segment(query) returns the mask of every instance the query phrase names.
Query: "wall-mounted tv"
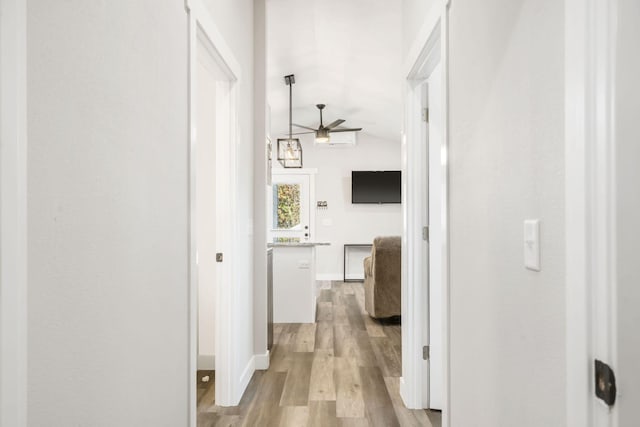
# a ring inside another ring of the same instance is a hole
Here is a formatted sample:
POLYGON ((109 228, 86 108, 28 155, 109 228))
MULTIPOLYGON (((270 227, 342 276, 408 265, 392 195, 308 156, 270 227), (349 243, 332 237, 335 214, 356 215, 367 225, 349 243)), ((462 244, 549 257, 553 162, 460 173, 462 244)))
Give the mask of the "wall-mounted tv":
POLYGON ((352 171, 352 204, 380 204, 401 203, 401 171, 352 171))

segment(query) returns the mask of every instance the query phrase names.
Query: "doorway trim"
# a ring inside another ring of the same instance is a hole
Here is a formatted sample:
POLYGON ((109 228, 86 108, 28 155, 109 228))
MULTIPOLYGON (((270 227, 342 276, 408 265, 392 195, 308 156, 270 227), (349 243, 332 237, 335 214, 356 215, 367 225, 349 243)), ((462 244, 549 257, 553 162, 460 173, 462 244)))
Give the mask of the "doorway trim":
POLYGON ((27 82, 26 55, 26 2, 22 0, 0 0, 0 379, 0 426, 26 427, 27 418, 27 304, 27 103, 26 86, 27 82))
MULTIPOLYGON (((238 89, 242 76, 242 70, 231 49, 223 37, 202 0, 186 0, 185 5, 189 20, 189 221, 189 380, 189 410, 190 426, 195 427, 197 419, 196 377, 197 373, 198 339, 197 331, 198 319, 198 295, 196 249, 196 191, 196 160, 197 150, 196 137, 197 115, 197 60, 198 44, 204 42, 207 46, 207 51, 228 79, 229 85, 229 138, 226 142, 225 152, 229 155, 231 172, 229 190, 231 199, 229 217, 231 233, 230 252, 227 256, 231 263, 229 279, 232 283, 236 270, 236 249, 233 241, 237 228, 235 209, 235 194, 237 186, 237 146, 239 142, 238 123, 238 89)), ((233 289, 218 284, 216 292, 216 337, 215 344, 216 376, 216 403, 221 406, 231 406, 237 404, 248 381, 245 375, 235 375, 240 369, 233 357, 234 339, 232 315, 235 302, 233 289)))
MULTIPOLYGON (((405 228, 403 232, 403 252, 410 255, 403 258, 402 285, 403 340, 402 345, 403 360, 402 367, 403 372, 400 381, 400 393, 406 406, 412 409, 422 409, 424 405, 422 381, 422 350, 425 328, 423 315, 427 296, 423 284, 426 277, 419 259, 422 254, 422 211, 426 193, 422 160, 427 158, 423 142, 426 138, 421 120, 422 108, 422 86, 437 65, 441 65, 443 91, 442 110, 443 148, 447 153, 449 136, 448 120, 448 14, 451 0, 441 0, 430 9, 424 25, 410 51, 405 69, 405 128, 402 142, 403 168, 407 173, 403 185, 403 207, 405 228), (408 200, 414 200, 413 204, 409 207, 408 200)), ((444 186, 443 194, 446 213, 444 217, 444 235, 443 260, 445 280, 442 287, 443 367, 443 427, 449 426, 449 280, 449 265, 448 248, 449 236, 448 221, 449 209, 448 160, 443 158, 444 186)))
POLYGON ((615 366, 617 354, 615 308, 616 259, 615 254, 616 218, 615 145, 615 73, 617 0, 567 0, 565 7, 565 229, 566 275, 565 305, 566 309, 566 426, 571 427, 612 427, 617 425, 615 414, 596 401, 593 377, 593 365, 595 357, 615 366))

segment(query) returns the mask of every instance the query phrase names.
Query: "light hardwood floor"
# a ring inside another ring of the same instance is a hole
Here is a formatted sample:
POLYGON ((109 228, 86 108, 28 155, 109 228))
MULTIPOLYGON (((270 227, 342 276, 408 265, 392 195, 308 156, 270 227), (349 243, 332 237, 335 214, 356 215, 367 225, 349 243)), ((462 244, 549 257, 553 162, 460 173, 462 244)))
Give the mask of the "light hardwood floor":
POLYGON ((200 372, 198 378, 198 426, 239 426, 328 427, 337 426, 375 427, 414 426, 441 427, 439 412, 406 410, 399 395, 399 378, 401 374, 401 328, 398 323, 374 321, 364 311, 364 297, 362 283, 333 282, 330 289, 322 290, 318 302, 316 324, 277 324, 274 328, 274 346, 269 370, 255 373, 239 405, 232 408, 217 407, 214 403, 214 377, 212 372, 200 372), (212 381, 205 383, 199 381, 203 375, 210 375, 212 381))

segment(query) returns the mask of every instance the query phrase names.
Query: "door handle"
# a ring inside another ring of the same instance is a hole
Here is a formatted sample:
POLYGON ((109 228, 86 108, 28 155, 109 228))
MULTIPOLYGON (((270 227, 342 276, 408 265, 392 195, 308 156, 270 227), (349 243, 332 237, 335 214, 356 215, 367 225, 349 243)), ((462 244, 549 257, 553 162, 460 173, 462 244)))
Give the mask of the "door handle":
POLYGON ((223 253, 216 253, 216 262, 220 263, 223 262, 223 253))

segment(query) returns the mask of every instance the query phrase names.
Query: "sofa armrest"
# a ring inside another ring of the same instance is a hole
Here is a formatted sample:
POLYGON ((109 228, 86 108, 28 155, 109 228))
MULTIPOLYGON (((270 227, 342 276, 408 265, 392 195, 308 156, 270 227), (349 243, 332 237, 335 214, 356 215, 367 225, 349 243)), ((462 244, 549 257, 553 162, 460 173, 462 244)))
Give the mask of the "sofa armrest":
POLYGON ((372 257, 370 256, 365 258, 364 258, 363 262, 364 268, 364 273, 365 277, 370 277, 373 275, 372 262, 372 257))

